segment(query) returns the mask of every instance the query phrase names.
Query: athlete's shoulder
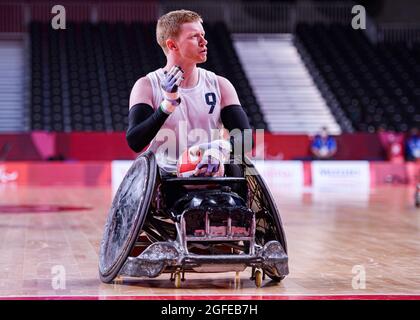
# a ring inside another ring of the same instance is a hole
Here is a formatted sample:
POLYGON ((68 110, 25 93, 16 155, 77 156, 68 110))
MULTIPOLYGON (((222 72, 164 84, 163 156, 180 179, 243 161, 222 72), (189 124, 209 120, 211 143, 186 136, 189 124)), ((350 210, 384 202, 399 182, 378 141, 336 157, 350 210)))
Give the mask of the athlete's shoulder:
POLYGON ((152 105, 153 90, 152 87, 150 80, 148 76, 143 76, 136 81, 131 91, 129 104, 130 108, 135 105, 141 103, 145 103, 151 105, 152 105))
POLYGON ((219 83, 219 86, 229 87, 234 89, 234 87, 232 83, 226 78, 222 76, 218 75, 216 75, 217 79, 219 83))
POLYGON ((236 91, 232 83, 226 78, 222 76, 217 75, 217 78, 220 90, 222 100, 221 105, 222 108, 226 106, 233 105, 238 105, 240 104, 238 96, 236 91))
POLYGON ((133 87, 138 86, 150 85, 151 84, 150 79, 147 75, 144 76, 139 78, 135 83, 133 87))

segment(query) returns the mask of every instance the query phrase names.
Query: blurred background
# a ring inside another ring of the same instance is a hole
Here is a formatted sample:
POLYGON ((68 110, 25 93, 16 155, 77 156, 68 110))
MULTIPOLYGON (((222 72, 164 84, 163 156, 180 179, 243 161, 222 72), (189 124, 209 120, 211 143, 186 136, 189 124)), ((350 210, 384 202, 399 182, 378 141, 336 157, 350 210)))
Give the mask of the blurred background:
MULTIPOLYGON (((315 175, 311 160, 329 160, 327 168, 340 171, 338 179, 347 179, 355 163, 369 167, 360 174, 369 186, 392 183, 414 185, 418 180, 419 168, 420 72, 420 3, 414 0, 334 1, 124 1, 59 1, 66 11, 66 29, 53 29, 50 22, 55 15, 51 10, 57 1, 6 1, 0 0, 0 184, 9 182, 50 184, 69 183, 107 184, 112 180, 110 166, 117 160, 132 160, 137 156, 128 147, 124 137, 128 122, 128 101, 131 88, 138 78, 164 65, 165 58, 155 39, 156 18, 169 11, 182 8, 197 11, 204 19, 209 51, 207 62, 202 66, 228 78, 234 85, 253 128, 265 130, 263 154, 265 160, 293 160, 299 162, 299 170, 284 168, 285 172, 271 179, 291 179, 298 173, 298 183, 307 186, 312 184, 315 175), (355 5, 362 5, 366 13, 365 19, 357 20, 359 28, 352 27, 352 22, 360 11, 351 12, 355 5), (62 166, 66 163, 78 167, 81 174, 73 174, 62 166)), ((330 172, 332 180, 338 176, 330 172)))

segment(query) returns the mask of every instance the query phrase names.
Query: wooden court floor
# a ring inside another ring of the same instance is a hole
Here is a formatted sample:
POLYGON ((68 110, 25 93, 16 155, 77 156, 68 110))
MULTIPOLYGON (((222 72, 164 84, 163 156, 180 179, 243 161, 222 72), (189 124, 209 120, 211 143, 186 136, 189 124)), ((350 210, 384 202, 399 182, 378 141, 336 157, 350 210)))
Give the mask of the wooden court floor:
POLYGON ((317 191, 313 190, 284 190, 272 188, 282 216, 288 243, 290 275, 279 284, 264 280, 262 288, 256 288, 248 270, 240 274, 240 279, 235 281, 235 273, 209 274, 187 274, 185 282, 176 290, 167 273, 155 279, 126 279, 113 284, 102 284, 98 276, 98 252, 105 221, 112 196, 111 188, 73 187, 24 187, 9 185, 0 185, 0 270, 0 298, 94 297, 99 299, 155 297, 173 296, 181 298, 219 295, 237 297, 251 296, 264 298, 275 297, 311 296, 406 295, 420 295, 420 210, 415 208, 413 201, 414 187, 390 186, 374 189, 367 193, 360 193, 350 189, 317 191), (13 206, 22 209, 17 212, 13 206))

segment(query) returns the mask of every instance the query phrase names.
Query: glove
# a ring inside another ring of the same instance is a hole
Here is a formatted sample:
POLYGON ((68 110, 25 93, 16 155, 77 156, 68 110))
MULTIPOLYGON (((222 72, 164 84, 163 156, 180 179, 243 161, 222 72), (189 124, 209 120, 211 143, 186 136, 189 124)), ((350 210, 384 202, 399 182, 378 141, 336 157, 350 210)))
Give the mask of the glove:
POLYGON ((184 79, 183 76, 184 72, 180 66, 174 65, 167 73, 165 70, 165 75, 161 82, 161 87, 165 101, 161 105, 164 112, 168 113, 172 113, 175 109, 175 107, 179 105, 181 101, 180 96, 179 98, 178 88, 181 83, 184 79))
POLYGON ((216 140, 209 143, 202 144, 197 146, 190 147, 190 154, 198 154, 202 155, 200 162, 198 163, 194 172, 194 176, 224 176, 224 167, 223 163, 227 161, 229 157, 231 149, 231 145, 229 141, 223 140, 216 140))

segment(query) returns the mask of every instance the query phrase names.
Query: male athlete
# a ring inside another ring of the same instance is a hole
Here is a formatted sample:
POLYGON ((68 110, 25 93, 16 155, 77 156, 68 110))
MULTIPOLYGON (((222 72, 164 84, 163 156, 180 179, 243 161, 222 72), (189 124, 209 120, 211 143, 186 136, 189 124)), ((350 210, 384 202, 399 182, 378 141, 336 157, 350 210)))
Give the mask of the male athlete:
POLYGON ((139 152, 150 143, 148 150, 155 152, 159 167, 169 173, 176 173, 178 156, 185 150, 198 151, 202 154, 194 172, 194 176, 224 176, 224 163, 232 150, 231 143, 219 133, 224 128, 230 132, 237 128, 243 133, 245 129, 251 129, 247 116, 241 106, 236 92, 232 84, 225 78, 197 66, 207 60, 207 43, 201 17, 195 12, 184 10, 177 10, 165 14, 158 20, 156 32, 157 41, 164 51, 167 61, 165 66, 139 79, 133 87, 130 95, 129 124, 126 136, 129 145, 135 152, 139 152))

